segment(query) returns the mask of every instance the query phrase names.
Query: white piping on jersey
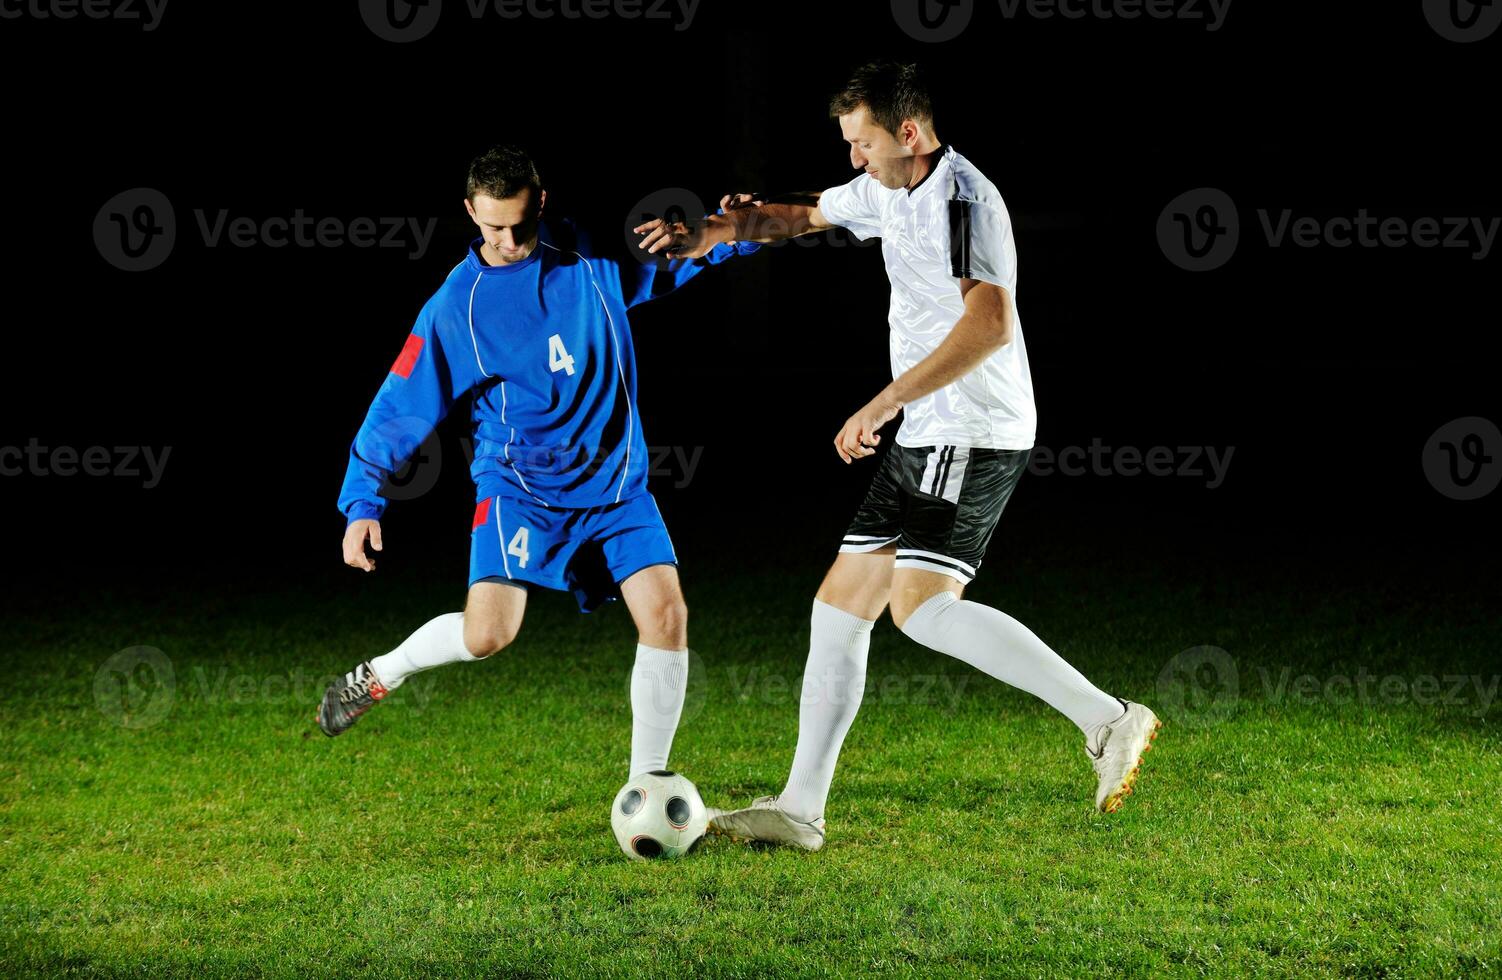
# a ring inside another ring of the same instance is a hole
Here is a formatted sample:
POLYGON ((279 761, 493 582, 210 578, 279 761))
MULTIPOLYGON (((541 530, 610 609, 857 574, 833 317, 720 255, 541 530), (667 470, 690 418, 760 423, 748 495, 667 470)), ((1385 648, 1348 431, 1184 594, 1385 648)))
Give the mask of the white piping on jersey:
POLYGON ((473 315, 474 297, 480 282, 484 275, 480 272, 472 286, 468 309, 468 323, 477 363, 484 377, 493 377, 486 370, 480 357, 473 321, 473 315))
MULTIPOLYGON (((468 311, 468 323, 477 362, 483 376, 488 378, 494 376, 487 372, 480 357, 473 321, 474 297, 478 286, 483 277, 483 273, 478 275, 471 290, 468 311)), ((541 503, 541 499, 536 496, 527 485, 518 468, 512 463, 512 469, 525 492, 541 503)), ((501 422, 509 427, 506 416, 506 397, 505 382, 501 380, 500 385, 502 399, 501 422)), ((516 435, 515 426, 510 426, 511 434, 503 450, 505 460, 510 464, 509 449, 516 435)))
POLYGON ((503 455, 507 463, 511 465, 512 469, 525 492, 540 502, 542 502, 530 489, 520 471, 510 460, 509 449, 515 437, 516 431, 514 426, 509 426, 506 415, 507 398, 505 382, 501 381, 499 385, 502 399, 501 416, 502 423, 510 427, 511 434, 503 449, 503 455))
MULTIPOLYGON (((621 359, 619 341, 613 320, 602 292, 598 286, 593 268, 587 259, 576 251, 570 250, 570 254, 576 255, 586 266, 590 273, 592 285, 595 289, 605 311, 610 328, 615 353, 617 369, 622 389, 627 394, 628 426, 626 437, 626 453, 623 465, 621 481, 614 501, 619 503, 629 469, 631 454, 631 442, 634 430, 634 414, 621 359)), ((545 242, 539 242, 561 254, 562 250, 545 242)))
POLYGON ((506 544, 501 519, 500 498, 496 497, 491 500, 496 516, 497 532, 503 564, 503 568, 508 579, 512 578, 509 568, 509 561, 507 557, 506 544))

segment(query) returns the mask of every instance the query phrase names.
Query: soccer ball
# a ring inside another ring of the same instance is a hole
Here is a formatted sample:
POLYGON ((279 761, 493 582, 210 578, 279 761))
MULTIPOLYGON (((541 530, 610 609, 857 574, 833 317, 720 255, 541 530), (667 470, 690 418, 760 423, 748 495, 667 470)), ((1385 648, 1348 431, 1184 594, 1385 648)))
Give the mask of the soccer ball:
POLYGON ((707 812, 696 786, 686 777, 670 771, 659 770, 634 776, 617 793, 612 808, 611 825, 619 845, 629 857, 639 860, 682 856, 692 851, 702 839, 707 829, 707 812))

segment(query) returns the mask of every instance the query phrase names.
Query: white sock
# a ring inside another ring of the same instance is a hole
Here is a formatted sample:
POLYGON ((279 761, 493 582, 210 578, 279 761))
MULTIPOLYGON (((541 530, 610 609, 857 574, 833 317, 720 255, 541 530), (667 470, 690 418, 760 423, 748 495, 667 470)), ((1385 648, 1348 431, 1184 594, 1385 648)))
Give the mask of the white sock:
POLYGON ((687 688, 688 650, 670 651, 639 644, 631 676, 630 695, 633 717, 631 760, 628 775, 666 769, 672 742, 680 717, 687 688))
POLYGON ((1076 723, 1092 745, 1101 726, 1122 716, 1124 709, 1121 702, 1097 688, 1017 620, 996 609, 956 597, 953 593, 944 590, 923 603, 905 622, 901 630, 920 644, 958 659, 1006 683, 1038 697, 1076 723))
POLYGON ((812 605, 810 648, 801 691, 798 743, 788 781, 778 800, 783 810, 795 819, 811 822, 822 817, 841 745, 859 708, 864 691, 870 636, 874 623, 817 600, 812 605))
POLYGON ((463 613, 454 612, 436 617, 419 628, 394 650, 371 660, 371 666, 379 680, 388 690, 398 688, 410 674, 445 664, 460 661, 480 660, 468 651, 463 638, 463 613))

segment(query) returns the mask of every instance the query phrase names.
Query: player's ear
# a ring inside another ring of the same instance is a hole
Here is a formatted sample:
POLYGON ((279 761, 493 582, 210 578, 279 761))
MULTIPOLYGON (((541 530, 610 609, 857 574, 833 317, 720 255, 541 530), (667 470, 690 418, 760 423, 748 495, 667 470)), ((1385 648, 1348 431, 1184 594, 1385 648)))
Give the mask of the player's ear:
POLYGON ((464 205, 467 213, 471 219, 478 223, 478 219, 477 214, 471 200, 467 196, 464 201, 464 205))
POLYGON ((539 188, 539 196, 537 214, 540 217, 545 206, 547 197, 546 190, 539 188))

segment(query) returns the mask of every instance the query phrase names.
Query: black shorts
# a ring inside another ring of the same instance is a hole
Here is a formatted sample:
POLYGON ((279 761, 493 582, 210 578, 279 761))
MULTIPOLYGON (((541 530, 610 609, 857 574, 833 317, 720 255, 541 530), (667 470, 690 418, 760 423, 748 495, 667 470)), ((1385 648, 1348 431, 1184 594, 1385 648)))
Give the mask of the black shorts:
POLYGON ((968 583, 974 578, 1003 509, 1025 466, 1031 451, 946 446, 908 447, 894 445, 884 458, 864 500, 845 535, 840 551, 850 553, 873 552, 896 542, 896 567, 936 571, 968 583))

